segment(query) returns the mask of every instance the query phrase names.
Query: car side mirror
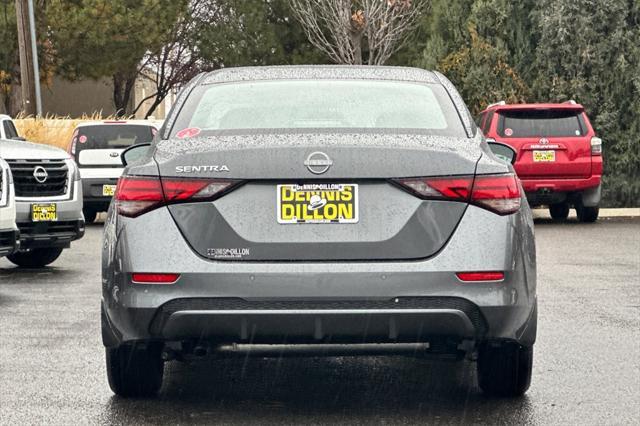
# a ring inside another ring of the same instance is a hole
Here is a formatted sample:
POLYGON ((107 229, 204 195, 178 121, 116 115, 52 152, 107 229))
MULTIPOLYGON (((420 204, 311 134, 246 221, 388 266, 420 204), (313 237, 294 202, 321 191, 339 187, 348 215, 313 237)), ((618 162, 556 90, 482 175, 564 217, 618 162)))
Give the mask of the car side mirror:
POLYGON ((516 157, 516 151, 508 145, 497 142, 492 139, 486 139, 489 147, 495 156, 499 159, 509 164, 514 164, 516 157))
POLYGON ((144 156, 147 152, 151 144, 149 143, 144 143, 140 144, 136 144, 131 146, 125 150, 121 154, 121 160, 124 166, 128 166, 127 165, 137 161, 144 156))
POLYGON ((20 136, 16 136, 10 139, 20 141, 26 141, 26 138, 20 136))

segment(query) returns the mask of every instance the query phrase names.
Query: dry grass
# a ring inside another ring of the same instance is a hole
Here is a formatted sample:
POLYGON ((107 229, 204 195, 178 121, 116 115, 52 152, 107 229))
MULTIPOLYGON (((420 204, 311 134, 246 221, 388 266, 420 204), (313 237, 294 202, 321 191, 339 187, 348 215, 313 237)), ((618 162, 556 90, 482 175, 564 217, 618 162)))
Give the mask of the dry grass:
POLYGON ((97 114, 90 116, 86 115, 78 119, 74 119, 67 117, 48 116, 41 118, 18 116, 14 121, 20 135, 29 141, 58 147, 66 150, 71 140, 72 135, 75 128, 78 124, 85 121, 104 120, 114 119, 116 117, 103 117, 97 114))

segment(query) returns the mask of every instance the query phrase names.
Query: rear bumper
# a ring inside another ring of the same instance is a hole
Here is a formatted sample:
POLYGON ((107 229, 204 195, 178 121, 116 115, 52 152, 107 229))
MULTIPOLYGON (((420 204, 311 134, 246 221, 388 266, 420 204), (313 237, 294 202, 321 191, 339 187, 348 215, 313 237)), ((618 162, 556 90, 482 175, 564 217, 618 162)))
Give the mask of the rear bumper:
POLYGON ((367 343, 429 342, 433 339, 449 338, 458 341, 467 340, 507 339, 530 345, 535 341, 535 251, 529 210, 510 216, 501 216, 470 206, 451 239, 437 256, 423 261, 401 262, 217 262, 201 258, 185 242, 165 209, 159 209, 146 214, 142 219, 125 220, 117 228, 112 216, 106 220, 103 259, 103 307, 105 314, 103 337, 106 347, 141 340, 175 341, 201 339, 223 343, 335 343, 367 343), (131 283, 131 272, 180 272, 179 281, 168 285, 146 285, 131 283), (505 270, 505 279, 501 282, 461 283, 454 272, 464 270, 505 270), (155 238, 151 229, 163 229, 162 239, 155 238), (137 226, 127 226, 133 220, 137 226))
MULTIPOLYGON (((589 178, 577 179, 521 179, 522 184, 529 202, 533 206, 562 202, 569 198, 574 197, 585 192, 592 191, 600 186, 601 182, 601 175, 595 175, 589 178)), ((595 202, 596 205, 599 201, 599 191, 598 198, 595 202)))
POLYGON ((85 232, 85 225, 84 220, 77 220, 75 221, 41 222, 37 223, 31 222, 18 223, 17 225, 20 230, 20 248, 23 249, 53 247, 69 247, 71 242, 79 239, 83 237, 85 232))
POLYGON ((578 179, 531 179, 525 178, 521 179, 522 184, 525 192, 535 192, 545 188, 555 192, 571 192, 583 190, 596 187, 601 183, 601 175, 596 175, 588 178, 578 179))
POLYGON ((3 256, 9 255, 16 251, 19 247, 19 231, 16 229, 10 229, 8 230, 0 230, 0 257, 3 256))
POLYGON ((448 335, 463 338, 481 337, 487 330, 486 322, 477 306, 461 298, 443 297, 404 297, 387 300, 300 301, 250 301, 234 298, 178 299, 169 302, 156 311, 150 327, 151 334, 165 339, 176 340, 197 336, 224 342, 239 342, 265 343, 286 341, 307 343, 328 342, 419 342, 426 336, 448 335))
POLYGON ((203 341, 219 344, 287 344, 428 343, 445 340, 453 342, 495 340, 515 340, 522 344, 531 345, 535 342, 536 330, 535 301, 533 306, 504 306, 482 307, 460 297, 405 297, 381 301, 355 300, 321 303, 287 299, 256 302, 235 298, 214 298, 174 299, 159 308, 124 308, 115 313, 103 304, 108 318, 103 325, 103 341, 106 346, 114 346, 127 342, 145 340, 176 341, 203 341), (366 308, 368 304, 387 306, 379 308, 366 308), (283 309, 282 305, 291 305, 290 309, 283 309), (389 307, 396 303, 401 307, 389 307), (331 306, 353 306, 341 308, 331 306))
POLYGON ((84 198, 83 206, 85 208, 89 207, 98 211, 107 211, 112 198, 112 196, 103 196, 103 185, 117 185, 118 178, 83 178, 82 183, 84 198))
POLYGON ((59 201, 52 201, 46 198, 22 199, 16 199, 16 223, 20 231, 21 249, 52 247, 68 247, 72 241, 82 238, 85 231, 84 218, 82 212, 82 187, 76 181, 71 199, 59 201), (56 222, 31 222, 31 207, 32 203, 46 204, 55 202, 58 219, 56 222))

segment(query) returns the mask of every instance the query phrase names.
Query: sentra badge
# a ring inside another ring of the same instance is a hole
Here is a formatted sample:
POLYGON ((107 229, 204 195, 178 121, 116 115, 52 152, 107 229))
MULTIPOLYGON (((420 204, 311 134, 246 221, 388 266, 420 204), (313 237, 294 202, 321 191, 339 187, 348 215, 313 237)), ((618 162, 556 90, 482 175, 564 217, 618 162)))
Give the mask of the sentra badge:
POLYGON ((176 166, 176 173, 189 173, 210 172, 228 172, 230 171, 227 165, 203 165, 199 166, 176 166))

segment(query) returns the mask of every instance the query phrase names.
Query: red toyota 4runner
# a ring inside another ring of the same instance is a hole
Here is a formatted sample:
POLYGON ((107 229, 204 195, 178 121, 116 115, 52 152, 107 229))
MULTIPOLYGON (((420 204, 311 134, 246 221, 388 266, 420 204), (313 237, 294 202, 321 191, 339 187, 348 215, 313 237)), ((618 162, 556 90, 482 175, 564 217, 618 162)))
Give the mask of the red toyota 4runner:
POLYGON ((522 183, 531 207, 548 205, 551 216, 556 220, 563 220, 567 218, 571 206, 575 207, 578 218, 581 222, 595 222, 598 216, 601 193, 602 159, 602 140, 597 137, 582 106, 572 101, 559 104, 515 104, 509 105, 502 102, 491 105, 478 116, 478 125, 483 131, 489 142, 494 141, 508 145, 516 151, 514 167, 522 183))

